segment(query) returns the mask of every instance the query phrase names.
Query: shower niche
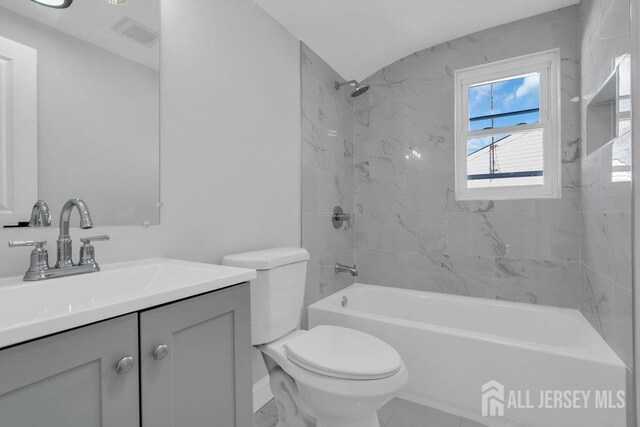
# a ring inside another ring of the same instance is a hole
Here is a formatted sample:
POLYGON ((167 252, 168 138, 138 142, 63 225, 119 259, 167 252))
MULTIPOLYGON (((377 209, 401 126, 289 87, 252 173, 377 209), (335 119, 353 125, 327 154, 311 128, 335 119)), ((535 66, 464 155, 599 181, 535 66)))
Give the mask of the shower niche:
POLYGON ((590 154, 627 132, 630 118, 630 82, 628 69, 629 65, 628 56, 621 59, 613 72, 589 102, 586 109, 586 155, 590 154))

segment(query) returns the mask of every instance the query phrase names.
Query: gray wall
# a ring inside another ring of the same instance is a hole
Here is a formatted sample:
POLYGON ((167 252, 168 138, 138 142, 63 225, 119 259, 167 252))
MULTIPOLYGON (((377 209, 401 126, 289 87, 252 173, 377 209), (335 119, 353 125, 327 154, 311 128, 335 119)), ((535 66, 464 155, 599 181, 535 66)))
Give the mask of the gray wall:
POLYGON ((579 96, 580 65, 579 8, 573 6, 497 27, 418 52, 386 67, 367 79, 372 89, 356 101, 355 149, 356 259, 362 275, 359 281, 366 283, 575 308, 579 307, 579 207, 580 203, 579 168, 580 108, 572 99, 579 96), (454 194, 454 70, 545 50, 560 47, 562 59, 562 199, 471 202, 456 202, 454 194), (423 157, 405 159, 406 150, 418 147, 423 157))
MULTIPOLYGON (((631 246, 632 227, 631 212, 631 182, 612 182, 611 167, 614 158, 630 165, 631 134, 627 133, 588 155, 584 149, 581 160, 582 168, 581 239, 582 243, 581 260, 581 311, 628 366, 632 368, 632 304, 631 281, 632 269, 631 246)), ((584 112, 589 101, 613 71, 617 58, 630 52, 630 25, 629 0, 583 0, 581 4, 582 28, 582 84, 583 130, 586 124, 584 112)))
POLYGON ((353 213, 354 203, 353 172, 353 144, 354 112, 348 87, 337 92, 333 86, 335 80, 344 80, 333 69, 305 45, 301 43, 302 167, 302 245, 312 254, 308 269, 305 298, 305 306, 314 302, 353 283, 355 279, 346 273, 335 274, 334 269, 336 262, 352 265, 354 261, 354 229, 352 224, 345 223, 339 231, 333 228, 330 215, 335 206, 341 205, 345 212, 353 213))
MULTIPOLYGON (((300 105, 299 42, 250 0, 187 0, 178 2, 162 1, 161 136, 161 182, 163 207, 160 226, 142 227, 101 227, 89 231, 72 230, 72 237, 77 240, 80 235, 110 233, 113 239, 96 249, 98 261, 107 262, 137 259, 161 255, 196 261, 218 263, 225 254, 268 247, 300 245, 300 105)), ((0 277, 23 274, 28 265, 28 249, 9 249, 4 242, 0 247, 0 277)), ((52 229, 1 230, 1 241, 43 238, 48 239, 51 256, 55 259, 55 239, 59 230, 52 229)), ((55 221, 60 213, 53 212, 55 221)))
MULTIPOLYGON (((110 234, 113 239, 96 248, 97 260, 104 263, 163 256, 217 264, 225 254, 278 246, 299 246, 301 242, 300 161, 300 48, 297 40, 250 0, 187 0, 162 2, 161 92, 161 196, 164 203, 159 227, 101 227, 88 231, 72 230, 72 238, 78 242, 80 235, 110 234)), ((4 242, 11 240, 47 239, 50 257, 55 260, 55 241, 59 230, 52 229, 0 230, 0 277, 24 274, 29 262, 29 252, 25 249, 9 249, 4 242)), ((262 377, 266 371, 258 354, 254 353, 254 379, 262 377)), ((59 213, 52 212, 57 222, 59 213)))

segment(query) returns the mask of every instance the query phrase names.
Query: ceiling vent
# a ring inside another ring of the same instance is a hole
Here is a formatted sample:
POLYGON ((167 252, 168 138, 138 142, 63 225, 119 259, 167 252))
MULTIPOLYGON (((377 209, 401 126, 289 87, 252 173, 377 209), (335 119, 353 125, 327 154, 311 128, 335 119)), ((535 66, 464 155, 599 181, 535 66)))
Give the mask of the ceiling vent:
POLYGON ((155 31, 128 17, 125 17, 112 27, 114 31, 140 44, 150 47, 157 43, 160 35, 155 31))

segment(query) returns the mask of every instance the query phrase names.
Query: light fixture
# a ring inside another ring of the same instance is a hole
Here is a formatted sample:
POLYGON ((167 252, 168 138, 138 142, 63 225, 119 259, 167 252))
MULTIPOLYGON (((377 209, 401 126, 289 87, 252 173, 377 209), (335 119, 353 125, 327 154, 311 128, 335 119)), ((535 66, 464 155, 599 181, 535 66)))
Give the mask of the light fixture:
POLYGON ((71 5, 73 0, 31 0, 34 2, 41 5, 53 8, 62 9, 67 8, 71 5))
POLYGON ((107 3, 115 5, 124 5, 128 3, 128 0, 106 0, 107 2, 107 3))
POLYGON ((415 159, 421 159, 422 155, 422 151, 420 148, 416 148, 410 147, 406 152, 404 157, 408 160, 412 158, 415 159))

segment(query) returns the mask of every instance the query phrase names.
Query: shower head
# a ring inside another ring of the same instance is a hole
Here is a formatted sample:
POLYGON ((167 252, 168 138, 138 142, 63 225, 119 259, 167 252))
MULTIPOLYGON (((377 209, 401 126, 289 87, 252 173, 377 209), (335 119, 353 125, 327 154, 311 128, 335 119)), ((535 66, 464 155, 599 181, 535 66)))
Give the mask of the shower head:
POLYGON ((352 86, 354 89, 351 94, 351 97, 355 98, 363 94, 370 89, 370 85, 360 86, 359 82, 355 80, 347 81, 341 82, 335 81, 334 84, 335 89, 338 90, 343 86, 348 85, 352 86))
POLYGON ((351 97, 355 98, 363 94, 368 91, 370 87, 369 85, 364 85, 366 86, 357 86, 353 92, 351 93, 351 97))

